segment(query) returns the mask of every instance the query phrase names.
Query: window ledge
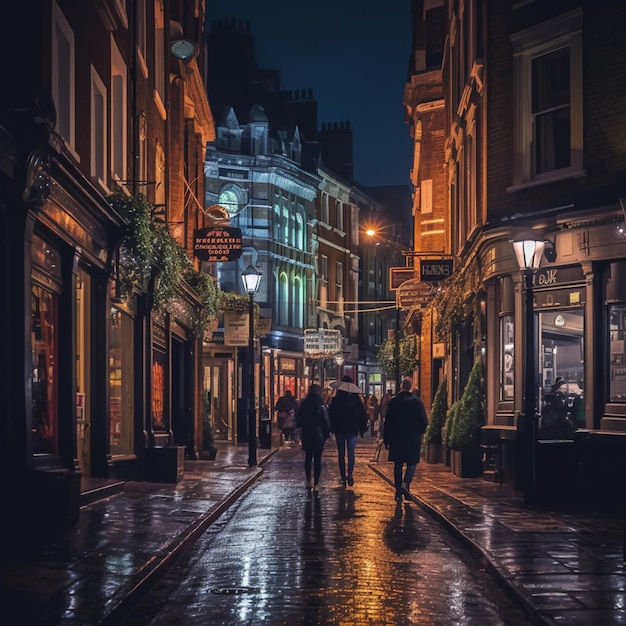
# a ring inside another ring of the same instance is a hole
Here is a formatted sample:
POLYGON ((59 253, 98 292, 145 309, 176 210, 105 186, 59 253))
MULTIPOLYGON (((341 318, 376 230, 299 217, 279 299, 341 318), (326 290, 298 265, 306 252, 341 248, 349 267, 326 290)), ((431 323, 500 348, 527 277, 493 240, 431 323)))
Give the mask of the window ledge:
POLYGON ((510 193, 544 185, 556 182, 560 182, 565 180, 582 178, 587 176, 586 170, 582 169, 576 170, 567 170, 561 173, 555 173, 547 177, 513 185, 506 188, 506 191, 510 193))

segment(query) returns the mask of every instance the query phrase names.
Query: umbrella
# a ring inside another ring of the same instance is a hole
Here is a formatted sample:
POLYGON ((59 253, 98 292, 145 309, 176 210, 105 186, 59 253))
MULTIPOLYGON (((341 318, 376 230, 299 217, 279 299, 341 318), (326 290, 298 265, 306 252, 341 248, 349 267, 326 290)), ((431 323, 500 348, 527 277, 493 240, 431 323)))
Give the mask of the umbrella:
POLYGON ((331 383, 331 387, 338 391, 343 391, 348 393, 352 393, 361 394, 361 389, 357 385, 351 382, 345 381, 340 381, 331 383))

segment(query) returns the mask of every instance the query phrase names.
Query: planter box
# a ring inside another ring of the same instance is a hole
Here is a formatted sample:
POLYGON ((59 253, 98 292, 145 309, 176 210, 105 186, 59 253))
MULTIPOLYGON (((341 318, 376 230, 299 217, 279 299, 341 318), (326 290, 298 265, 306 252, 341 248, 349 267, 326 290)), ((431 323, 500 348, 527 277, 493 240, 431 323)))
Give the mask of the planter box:
POLYGON ((151 482, 174 483, 181 482, 184 478, 184 458, 185 446, 169 446, 167 447, 145 448, 145 480, 151 482))
POLYGON ((451 469, 454 474, 462 478, 469 478, 480 477, 482 473, 482 456, 479 448, 460 451, 456 450, 451 450, 451 469))
POLYGON ((438 464, 442 462, 442 452, 443 444, 440 442, 431 442, 427 444, 426 453, 426 462, 430 464, 438 464))

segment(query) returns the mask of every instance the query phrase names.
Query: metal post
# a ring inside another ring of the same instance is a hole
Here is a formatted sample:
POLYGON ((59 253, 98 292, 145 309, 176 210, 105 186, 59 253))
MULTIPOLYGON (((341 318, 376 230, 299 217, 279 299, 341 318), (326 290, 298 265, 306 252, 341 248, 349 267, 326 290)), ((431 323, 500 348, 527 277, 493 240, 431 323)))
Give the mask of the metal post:
POLYGON ((252 291, 249 295, 249 344, 248 348, 249 362, 249 374, 248 379, 249 383, 248 426, 248 441, 249 447, 248 466, 257 466, 256 428, 256 410, 254 372, 254 310, 253 295, 252 291))
POLYGON ((537 401, 536 384, 536 369, 535 322, 533 288, 533 269, 526 269, 524 273, 525 277, 526 301, 526 330, 525 353, 526 370, 525 375, 525 401, 524 406, 527 455, 527 463, 524 495, 526 503, 532 504, 536 498, 536 462, 537 430, 538 430, 536 405, 537 401))
POLYGON ((400 374, 400 307, 397 302, 396 311, 396 318, 395 341, 395 367, 396 389, 397 394, 400 390, 401 385, 400 374))

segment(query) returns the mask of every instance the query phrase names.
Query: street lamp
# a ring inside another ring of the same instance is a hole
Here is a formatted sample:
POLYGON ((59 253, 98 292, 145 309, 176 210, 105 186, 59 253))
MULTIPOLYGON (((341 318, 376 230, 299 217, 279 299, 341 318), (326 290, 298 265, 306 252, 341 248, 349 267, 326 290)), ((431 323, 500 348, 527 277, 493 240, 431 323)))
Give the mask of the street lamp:
POLYGON ((337 380, 341 380, 341 379, 343 375, 343 366, 345 361, 345 357, 343 353, 340 352, 335 355, 335 361, 338 367, 337 378, 337 380))
POLYGON ((248 381, 248 441, 249 446, 248 466, 257 466, 256 431, 256 405, 254 391, 254 307, 253 295, 257 292, 263 274, 250 264, 242 273, 242 280, 244 289, 249 295, 249 314, 248 359, 249 368, 248 381))
POLYGON ((395 340, 395 355, 394 353, 395 361, 395 369, 396 389, 395 387, 396 394, 399 393, 401 384, 400 377, 400 312, 401 310, 398 292, 396 292, 396 317, 395 340))
POLYGON ((536 498, 536 463, 538 422, 537 403, 536 358, 534 302, 533 291, 533 283, 534 271, 539 268, 544 248, 544 240, 523 239, 512 242, 517 261, 524 275, 526 299, 525 304, 525 334, 524 355, 526 366, 525 376, 524 413, 519 415, 518 435, 523 437, 521 452, 525 452, 524 485, 524 496, 526 503, 532 504, 536 498))

